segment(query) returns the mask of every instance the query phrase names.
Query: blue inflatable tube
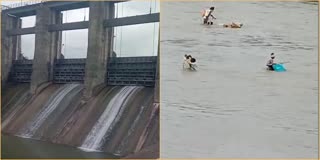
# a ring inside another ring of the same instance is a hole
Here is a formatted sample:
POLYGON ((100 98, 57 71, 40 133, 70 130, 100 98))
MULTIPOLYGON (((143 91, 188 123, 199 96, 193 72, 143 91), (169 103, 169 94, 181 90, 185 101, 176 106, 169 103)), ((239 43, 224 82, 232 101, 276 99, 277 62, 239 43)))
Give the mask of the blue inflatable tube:
POLYGON ((272 65, 272 66, 274 70, 274 71, 278 72, 282 72, 286 71, 286 70, 283 65, 284 64, 276 64, 272 65))

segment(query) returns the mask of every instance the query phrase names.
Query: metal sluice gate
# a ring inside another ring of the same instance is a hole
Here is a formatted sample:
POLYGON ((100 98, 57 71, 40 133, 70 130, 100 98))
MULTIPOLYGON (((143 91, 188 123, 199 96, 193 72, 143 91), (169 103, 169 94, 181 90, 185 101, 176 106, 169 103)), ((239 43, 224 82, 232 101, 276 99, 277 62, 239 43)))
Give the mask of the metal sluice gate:
MULTIPOLYGON (((106 67, 107 67, 107 71, 105 75, 105 81, 107 85, 114 85, 118 86, 127 85, 133 85, 153 87, 155 83, 157 63, 157 56, 148 56, 144 57, 110 57, 106 67)), ((67 83, 76 82, 83 83, 85 78, 85 67, 86 59, 60 59, 55 61, 53 72, 53 83, 67 83)), ((12 65, 9 80, 18 83, 30 83, 31 79, 32 71, 32 60, 15 60, 12 65)))

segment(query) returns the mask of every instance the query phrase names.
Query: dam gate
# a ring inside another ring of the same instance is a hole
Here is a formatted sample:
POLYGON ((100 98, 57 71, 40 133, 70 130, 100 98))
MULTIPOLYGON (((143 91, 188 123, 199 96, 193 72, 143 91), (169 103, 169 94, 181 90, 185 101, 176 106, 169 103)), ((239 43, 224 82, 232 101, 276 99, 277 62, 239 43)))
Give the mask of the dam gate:
MULTIPOLYGON (((155 83, 156 72, 157 62, 157 56, 146 56, 142 57, 110 57, 106 67, 107 67, 107 71, 105 75, 105 83, 108 85, 135 85, 152 87, 155 83)), ((53 74, 53 83, 68 83, 75 82, 84 83, 85 73, 85 69, 86 59, 59 59, 54 63, 53 74)), ((30 83, 31 79, 32 71, 32 60, 14 60, 13 63, 12 68, 10 72, 9 80, 16 83, 30 83)))
POLYGON ((98 85, 104 83, 108 85, 135 85, 152 87, 158 84, 159 70, 158 64, 159 44, 158 45, 158 56, 136 57, 117 57, 113 55, 114 33, 114 27, 160 22, 160 13, 151 13, 147 14, 123 17, 115 17, 115 4, 126 2, 120 0, 118 1, 42 1, 38 3, 32 3, 20 6, 10 7, 1 6, 1 30, 2 65, 2 85, 8 82, 23 83, 31 83, 31 92, 34 93, 37 87, 46 82, 61 83, 69 83, 76 82, 85 84, 86 92, 90 95, 92 90, 98 85), (72 30, 87 29, 89 33, 88 38, 87 58, 83 59, 64 59, 61 51, 62 41, 62 31, 72 30), (21 54, 21 35, 35 34, 35 43, 34 60, 27 60, 21 54), (89 20, 74 22, 68 22, 62 23, 63 11, 81 8, 89 8, 89 20), (32 16, 36 15, 36 23, 34 27, 22 28, 22 17, 32 16))

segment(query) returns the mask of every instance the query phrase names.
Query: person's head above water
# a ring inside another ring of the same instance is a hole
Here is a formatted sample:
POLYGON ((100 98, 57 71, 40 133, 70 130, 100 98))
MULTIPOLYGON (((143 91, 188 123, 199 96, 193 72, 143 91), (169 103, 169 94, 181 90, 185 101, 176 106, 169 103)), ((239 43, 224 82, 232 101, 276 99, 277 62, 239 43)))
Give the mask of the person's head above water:
POLYGON ((275 57, 274 53, 271 53, 271 58, 274 59, 275 57))
POLYGON ((210 7, 210 10, 214 10, 216 8, 214 7, 210 7))

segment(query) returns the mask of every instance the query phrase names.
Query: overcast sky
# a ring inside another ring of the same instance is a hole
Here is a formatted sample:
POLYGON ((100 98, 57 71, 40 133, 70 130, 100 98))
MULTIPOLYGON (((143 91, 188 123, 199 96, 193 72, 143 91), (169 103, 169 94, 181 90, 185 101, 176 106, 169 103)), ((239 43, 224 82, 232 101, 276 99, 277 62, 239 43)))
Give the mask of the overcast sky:
MULTIPOLYGON (((118 56, 149 56, 157 54, 158 37, 159 27, 159 23, 150 23, 146 24, 134 25, 119 27, 115 27, 115 40, 114 49, 118 56)), ((62 36, 62 41, 63 45, 62 52, 65 56, 65 58, 85 58, 87 53, 87 47, 88 31, 86 28, 81 30, 63 31, 62 36)), ((150 5, 151 7, 151 13, 160 12, 160 6, 157 0, 150 0, 148 1, 134 1, 118 3, 115 7, 116 9, 115 13, 118 17, 122 17, 146 14, 150 13, 150 5)), ((70 22, 74 22, 81 21, 89 19, 89 8, 84 8, 82 9, 72 10, 63 12, 63 23, 70 22)), ((34 54, 34 41, 35 35, 34 34, 30 35, 22 35, 22 53, 31 60, 34 54)), ((35 26, 35 16, 28 17, 22 17, 22 28, 35 26)), ((2 0, 1 5, 8 5, 16 3, 20 3, 20 1, 4 1, 2 0)))

